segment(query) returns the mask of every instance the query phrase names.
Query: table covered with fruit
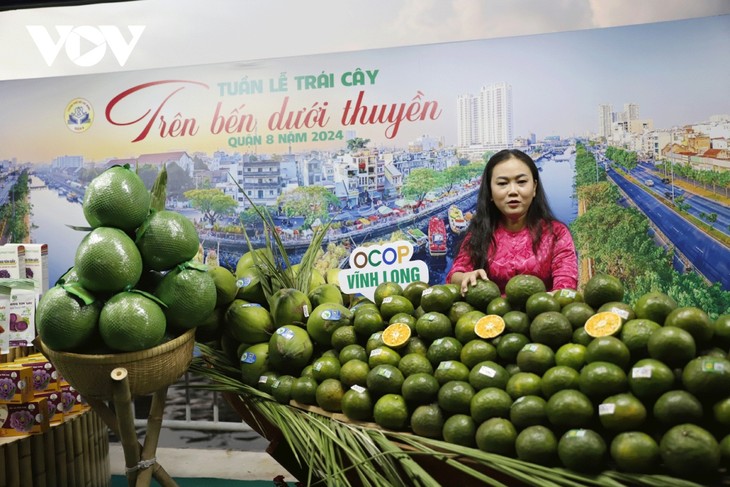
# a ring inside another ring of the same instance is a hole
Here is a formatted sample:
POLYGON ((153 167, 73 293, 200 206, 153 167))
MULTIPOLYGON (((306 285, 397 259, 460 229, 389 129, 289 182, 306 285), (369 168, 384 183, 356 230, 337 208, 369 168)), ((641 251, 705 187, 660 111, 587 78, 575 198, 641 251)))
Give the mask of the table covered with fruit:
MULTIPOLYGON (((679 306, 672 297, 658 292, 647 293, 634 303, 625 303, 622 283, 610 275, 596 274, 580 290, 566 289, 548 293, 538 277, 515 275, 502 294, 494 282, 480 281, 464 295, 453 285, 381 283, 372 300, 341 294, 336 284, 313 271, 307 287, 297 288, 296 278, 274 290, 264 290, 260 281, 249 279, 222 313, 219 339, 200 345, 204 354, 191 368, 211 378, 215 389, 224 391, 241 417, 271 441, 270 453, 301 480, 320 481, 328 485, 720 485, 726 482, 730 455, 730 315, 711 317, 699 308, 679 306)), ((256 250, 243 255, 234 274, 247 276, 252 265, 265 266, 267 250, 256 250)))

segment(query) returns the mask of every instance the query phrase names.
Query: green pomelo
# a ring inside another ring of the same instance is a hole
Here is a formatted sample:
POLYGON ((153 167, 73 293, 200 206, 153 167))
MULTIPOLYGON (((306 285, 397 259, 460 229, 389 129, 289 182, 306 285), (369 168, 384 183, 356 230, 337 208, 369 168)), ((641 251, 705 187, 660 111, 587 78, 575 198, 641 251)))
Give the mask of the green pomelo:
POLYGON ((272 251, 267 248, 261 248, 246 252, 239 258, 236 266, 235 273, 238 277, 240 271, 246 268, 249 268, 259 263, 268 262, 273 263, 274 259, 272 251))
POLYGON ((331 284, 323 284, 312 289, 308 295, 308 297, 313 307, 315 308, 325 303, 332 303, 340 305, 343 305, 343 301, 342 294, 338 286, 331 284))
POLYGON ((192 268, 186 268, 181 270, 177 269, 170 271, 160 283, 155 293, 156 297, 166 304, 165 314, 169 325, 187 329, 196 327, 206 321, 215 308, 217 296, 215 284, 212 277, 208 272, 192 268))
POLYGON ((113 166, 92 180, 86 189, 82 206, 84 215, 89 224, 94 228, 105 226, 117 228, 130 233, 142 224, 148 215, 150 203, 150 195, 140 177, 131 169, 120 166, 113 166))
POLYGON ((159 344, 165 335, 166 327, 166 321, 164 313, 158 304, 149 298, 137 293, 129 292, 122 292, 115 295, 104 304, 99 317, 99 331, 104 343, 112 349, 127 352, 133 352, 150 348, 159 344))
POLYGON ((307 320, 312 309, 311 303, 306 294, 296 289, 290 288, 282 288, 272 295, 270 302, 270 312, 273 320, 276 327, 293 324, 306 324, 307 320))
MULTIPOLYGON (((317 288, 317 287, 326 283, 324 276, 315 268, 311 268, 311 274, 309 282, 308 291, 317 288)), ((302 264, 296 264, 291 266, 292 276, 296 278, 298 274, 302 264)))
POLYGON ((225 328, 232 337, 240 342, 253 343, 267 342, 276 328, 268 311, 260 305, 256 303, 249 303, 243 300, 235 299, 227 309, 224 322, 225 328))
POLYGON ((108 227, 99 227, 85 236, 79 245, 75 255, 74 268, 83 287, 93 292, 104 293, 115 293, 136 285, 142 275, 142 259, 140 253, 132 240, 122 230, 108 227))
POLYGON ((198 235, 194 225, 188 218, 174 211, 163 210, 152 214, 137 231, 136 242, 146 269, 162 271, 169 270, 177 265, 192 259, 198 251, 199 245, 198 235))
POLYGON ((313 346, 311 340, 305 329, 292 325, 288 325, 277 329, 271 337, 269 341, 269 362, 271 367, 276 370, 283 373, 298 374, 309 362, 313 353, 313 346))
POLYGON ((215 341, 221 338, 223 331, 223 326, 225 318, 225 312, 228 307, 216 307, 209 317, 196 328, 195 336, 195 340, 200 343, 215 341))
POLYGON ((83 351, 83 347, 94 335, 102 306, 100 300, 86 305, 80 299, 59 286, 55 286, 44 294, 38 304, 36 311, 36 325, 38 333, 46 346, 53 350, 62 351, 83 351))
POLYGON ((238 292, 238 288, 236 282, 236 277, 227 269, 220 266, 210 267, 208 271, 212 278, 216 288, 216 307, 227 306, 235 299, 238 292))
POLYGON ((236 297, 247 301, 257 303, 265 306, 269 306, 260 280, 259 269, 255 266, 239 268, 235 273, 236 279, 236 283, 238 290, 236 297))
POLYGON ((269 370, 269 360, 268 362, 269 347, 269 343, 260 343, 248 347, 243 353, 240 358, 240 365, 242 382, 255 388, 258 383, 259 377, 265 372, 269 370))
POLYGON ((315 342, 327 348, 331 347, 332 336, 335 330, 343 326, 349 326, 352 321, 352 312, 341 304, 325 302, 316 307, 307 320, 306 329, 309 334, 315 342))

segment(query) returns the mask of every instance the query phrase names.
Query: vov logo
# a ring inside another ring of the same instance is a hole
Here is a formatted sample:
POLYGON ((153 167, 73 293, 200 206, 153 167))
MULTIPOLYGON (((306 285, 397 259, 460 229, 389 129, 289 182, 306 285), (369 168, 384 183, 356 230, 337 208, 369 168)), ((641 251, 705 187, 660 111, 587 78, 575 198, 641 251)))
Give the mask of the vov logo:
POLYGON ((128 42, 117 26, 108 25, 92 26, 86 25, 82 26, 60 25, 55 26, 55 39, 45 26, 37 25, 26 25, 27 29, 47 64, 51 66, 57 58, 63 47, 69 60, 78 66, 89 67, 96 65, 105 57, 108 46, 121 67, 124 66, 142 34, 146 26, 132 25, 127 27, 131 36, 128 42))

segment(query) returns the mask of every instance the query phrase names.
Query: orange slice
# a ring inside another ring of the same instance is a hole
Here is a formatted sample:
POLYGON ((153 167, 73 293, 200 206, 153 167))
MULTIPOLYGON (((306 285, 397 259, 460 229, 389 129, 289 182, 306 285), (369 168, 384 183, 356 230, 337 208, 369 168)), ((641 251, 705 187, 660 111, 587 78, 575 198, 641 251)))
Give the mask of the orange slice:
POLYGON ((588 335, 595 338, 600 337, 611 336, 617 333, 621 329, 623 318, 615 312, 609 311, 596 313, 585 322, 584 329, 588 335))
POLYGON ((391 348, 399 348, 407 343, 411 336, 411 328, 405 323, 396 322, 396 323, 391 324, 382 332, 381 339, 385 345, 391 348))
POLYGON ((476 335, 481 338, 486 339, 495 338, 504 332, 505 328, 505 322, 501 316, 494 314, 490 314, 479 319, 475 324, 474 330, 476 335))

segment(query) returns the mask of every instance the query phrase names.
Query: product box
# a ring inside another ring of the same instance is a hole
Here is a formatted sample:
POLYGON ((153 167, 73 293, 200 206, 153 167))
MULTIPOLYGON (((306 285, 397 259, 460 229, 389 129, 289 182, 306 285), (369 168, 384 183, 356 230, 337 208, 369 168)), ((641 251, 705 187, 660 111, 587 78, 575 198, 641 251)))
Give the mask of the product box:
POLYGON ((36 335, 35 318, 36 301, 37 297, 35 290, 30 286, 14 285, 11 290, 10 298, 10 302, 8 306, 8 341, 10 347, 19 346, 30 346, 36 335))
POLYGON ((35 399, 43 398, 47 399, 49 421, 53 424, 63 422, 65 416, 63 400, 61 391, 48 391, 35 393, 35 399))
POLYGON ((32 368, 10 363, 10 364, 0 364, 0 404, 5 403, 24 403, 30 401, 33 397, 33 390, 32 386, 33 374, 32 368))
POLYGON ((90 408, 79 392, 67 383, 61 385, 62 387, 61 394, 64 414, 70 414, 83 411, 90 408))
POLYGON ((12 363, 24 365, 31 368, 33 372, 32 383, 34 393, 49 391, 60 391, 60 377, 54 366, 42 355, 39 357, 35 355, 17 359, 12 363))
POLYGON ((40 398, 19 404, 0 404, 0 436, 18 436, 41 433, 47 432, 50 426, 49 419, 47 399, 43 398, 40 398))
POLYGON ((9 311, 11 288, 6 286, 0 285, 0 354, 8 354, 10 350, 9 337, 9 311))
POLYGON ((4 278, 11 279, 26 279, 25 260, 25 249, 23 245, 19 244, 6 244, 1 246, 0 247, 0 279, 4 278))
POLYGON ((5 244, 5 246, 19 246, 24 248, 24 271, 23 278, 32 279, 35 284, 36 293, 40 296, 47 292, 49 288, 48 259, 48 245, 40 243, 26 243, 22 244, 5 244))

